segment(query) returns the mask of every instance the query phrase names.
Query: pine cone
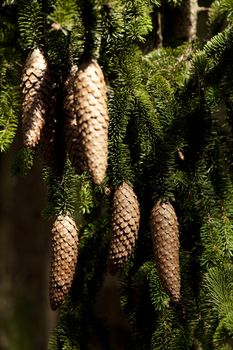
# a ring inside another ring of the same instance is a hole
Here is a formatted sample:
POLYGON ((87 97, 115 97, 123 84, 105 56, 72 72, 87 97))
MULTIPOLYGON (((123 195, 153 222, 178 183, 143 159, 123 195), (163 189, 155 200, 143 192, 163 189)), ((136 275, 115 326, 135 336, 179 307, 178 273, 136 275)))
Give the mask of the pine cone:
POLYGON ((133 190, 127 183, 123 182, 123 184, 118 187, 115 192, 113 202, 112 227, 112 238, 110 244, 108 259, 108 270, 113 274, 121 270, 128 259, 135 245, 138 235, 140 216, 139 204, 136 196, 133 190))
POLYGON ((173 207, 170 203, 163 203, 159 201, 154 205, 151 214, 151 230, 154 254, 158 272, 165 289, 170 295, 174 302, 178 302, 180 298, 180 278, 179 255, 179 239, 178 224, 176 214, 173 207))
POLYGON ((78 174, 82 173, 86 168, 85 163, 83 157, 83 148, 78 133, 76 116, 74 108, 75 108, 74 91, 74 86, 78 69, 77 65, 72 65, 71 69, 67 79, 64 85, 65 93, 64 107, 65 115, 65 123, 64 128, 66 149, 70 159, 71 163, 75 169, 78 174))
POLYGON ((39 49, 34 49, 29 55, 26 61, 22 78, 22 92, 23 96, 22 117, 22 122, 24 137, 24 144, 26 147, 33 148, 39 142, 42 129, 45 123, 45 119, 49 106, 51 95, 51 86, 52 82, 47 61, 39 49))
POLYGON ((91 60, 90 62, 82 64, 77 71, 74 86, 74 106, 77 122, 77 137, 81 146, 81 154, 83 158, 83 163, 90 173, 95 184, 99 184, 103 181, 107 167, 108 145, 108 124, 109 120, 107 108, 107 101, 106 86, 102 70, 95 60, 91 60))
POLYGON ((51 263, 50 284, 49 291, 51 308, 54 310, 62 303, 65 297, 68 293, 70 289, 72 283, 76 265, 77 261, 78 251, 78 231, 76 225, 74 221, 70 216, 66 215, 59 215, 56 219, 53 225, 52 232, 52 240, 51 263))

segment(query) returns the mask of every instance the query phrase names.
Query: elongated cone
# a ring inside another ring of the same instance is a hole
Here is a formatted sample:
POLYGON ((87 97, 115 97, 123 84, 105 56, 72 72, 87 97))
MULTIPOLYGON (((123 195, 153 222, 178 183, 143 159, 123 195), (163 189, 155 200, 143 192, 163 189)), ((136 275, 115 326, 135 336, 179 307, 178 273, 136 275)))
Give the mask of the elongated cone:
POLYGON ((53 225, 52 232, 51 266, 49 292, 51 308, 54 310, 58 308, 63 301, 65 297, 68 293, 70 289, 74 276, 78 253, 78 232, 77 227, 73 219, 68 215, 59 215, 56 219, 53 225))
POLYGON ((114 194, 113 203, 112 226, 112 238, 110 244, 108 259, 108 271, 113 274, 121 270, 127 261, 135 246, 138 235, 140 216, 139 204, 136 195, 131 187, 125 182, 116 189, 114 194))
POLYGON ((41 51, 37 48, 30 53, 26 61, 22 78, 22 93, 23 97, 22 114, 22 125, 23 129, 24 145, 29 148, 33 148, 40 140, 42 129, 45 123, 46 114, 48 110, 51 97, 51 88, 52 82, 50 73, 48 67, 48 63, 41 51))
POLYGON ((151 232, 153 245, 153 249, 158 272, 165 289, 170 295, 173 301, 178 302, 180 298, 180 278, 179 255, 179 238, 178 223, 177 219, 176 214, 173 207, 170 203, 163 203, 159 201, 154 205, 151 214, 151 232))
POLYGON ((108 126, 109 120, 107 106, 107 101, 106 86, 103 73, 99 65, 94 59, 90 61, 82 64, 78 69, 74 85, 74 110, 76 115, 77 125, 77 137, 81 146, 81 152, 85 166, 90 173, 95 184, 101 184, 105 175, 107 166, 108 148, 108 126))
POLYGON ((65 116, 64 129, 66 149, 72 164, 78 174, 82 173, 86 168, 84 158, 83 148, 81 144, 81 140, 78 134, 77 121, 75 111, 74 86, 78 69, 77 65, 72 65, 72 66, 64 86, 65 97, 64 102, 64 108, 65 116))

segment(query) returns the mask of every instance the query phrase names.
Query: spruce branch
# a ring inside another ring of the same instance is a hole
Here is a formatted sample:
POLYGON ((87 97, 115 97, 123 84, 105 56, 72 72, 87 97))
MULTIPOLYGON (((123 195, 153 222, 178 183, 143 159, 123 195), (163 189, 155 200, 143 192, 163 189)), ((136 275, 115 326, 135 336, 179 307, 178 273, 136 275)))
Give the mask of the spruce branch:
POLYGON ((24 1, 26 0, 20 0, 18 6, 18 20, 19 30, 22 42, 23 49, 33 49, 44 44, 43 42, 44 26, 44 17, 42 11, 42 7, 40 3, 36 0, 24 1))

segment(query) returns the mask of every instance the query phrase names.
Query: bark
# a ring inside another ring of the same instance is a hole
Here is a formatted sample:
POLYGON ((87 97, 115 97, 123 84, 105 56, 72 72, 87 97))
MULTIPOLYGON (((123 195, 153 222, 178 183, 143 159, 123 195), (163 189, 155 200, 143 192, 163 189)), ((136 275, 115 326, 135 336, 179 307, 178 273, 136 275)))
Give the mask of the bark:
MULTIPOLYGON (((170 8, 165 7, 163 17, 163 33, 164 37, 165 45, 170 45, 175 42, 175 44, 185 42, 190 42, 194 40, 200 36, 200 30, 198 30, 199 24, 199 13, 207 13, 209 7, 201 7, 197 0, 184 0, 180 7, 170 8)), ((203 36, 203 29, 202 27, 201 35, 203 36)))

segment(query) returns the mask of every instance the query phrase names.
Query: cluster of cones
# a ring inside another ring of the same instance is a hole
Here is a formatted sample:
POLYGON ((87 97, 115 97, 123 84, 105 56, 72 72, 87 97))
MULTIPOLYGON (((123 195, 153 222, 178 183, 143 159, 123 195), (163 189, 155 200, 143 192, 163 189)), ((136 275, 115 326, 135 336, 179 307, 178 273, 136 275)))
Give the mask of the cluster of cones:
MULTIPOLYGON (((174 209, 171 203, 158 201, 152 208, 150 221, 151 235, 153 246, 154 257, 159 275, 165 289, 169 294, 174 302, 178 302, 180 298, 180 279, 179 256, 179 234, 177 217, 174 209)), ((117 188, 114 195, 113 203, 112 226, 112 236, 108 258, 108 271, 114 274, 123 268, 134 248, 137 240, 139 227, 140 215, 139 204, 136 196, 131 186, 125 182, 117 188)))
MULTIPOLYGON (((171 203, 158 201, 152 208, 150 224, 154 255, 158 273, 165 289, 171 297, 173 301, 178 302, 180 298, 180 279, 179 256, 179 237, 177 217, 173 207, 171 203)), ((115 191, 113 201, 112 226, 112 237, 110 243, 108 257, 108 271, 112 274, 120 272, 128 260, 132 252, 135 247, 138 236, 140 217, 140 212, 138 200, 131 186, 124 181, 115 191)), ((67 215, 59 215, 55 220, 52 231, 52 253, 50 283, 50 302, 53 309, 56 309, 62 302, 70 289, 75 271, 77 261, 78 249, 78 229, 73 219, 67 215)))
MULTIPOLYGON (((64 86, 64 96, 63 107, 65 116, 63 133, 67 152, 74 168, 79 173, 85 171, 89 172, 94 183, 98 185, 102 183, 106 172, 108 151, 108 127, 109 119, 108 115, 106 86, 103 73, 96 60, 91 60, 78 66, 74 65, 71 68, 64 86)), ((22 118, 24 145, 29 148, 34 148, 42 139, 46 155, 52 161, 54 156, 56 120, 56 105, 57 101, 56 90, 47 60, 39 49, 35 49, 29 55, 26 62, 22 78, 22 91, 23 95, 22 118)), ((158 201, 153 208, 151 215, 151 232, 155 259, 160 277, 166 290, 174 301, 178 301, 180 297, 179 244, 178 224, 175 212, 170 203, 163 203, 158 201)), ((67 214, 60 214, 55 219, 52 230, 51 268, 50 279, 50 302, 52 309, 56 309, 63 301, 71 286, 74 276, 78 253, 78 229, 73 219, 67 214)), ((138 200, 131 186, 124 181, 115 191, 113 201, 112 226, 112 238, 110 243, 108 261, 108 269, 110 273, 116 273, 122 269, 135 247, 139 230, 140 212, 138 200)))
MULTIPOLYGON (((66 150, 73 165, 77 173, 81 173, 85 170, 89 172, 94 183, 98 185, 101 184, 104 178, 107 166, 108 146, 108 124, 109 120, 107 106, 107 89, 102 71, 96 60, 93 59, 78 66, 74 65, 71 68, 66 81, 63 87, 64 100, 63 104, 64 120, 64 129, 62 134, 64 137, 66 150)), ((22 78, 22 91, 23 95, 22 118, 22 122, 24 142, 24 146, 33 149, 41 140, 45 150, 44 154, 46 159, 52 159, 54 155, 55 141, 55 132, 57 120, 56 111, 57 90, 47 61, 42 52, 38 49, 34 49, 29 55, 26 62, 22 78)))
MULTIPOLYGON (((109 120, 107 106, 107 91, 103 73, 96 60, 92 59, 78 66, 72 65, 63 87, 63 112, 64 116, 63 129, 58 135, 65 140, 65 148, 72 164, 77 173, 88 171, 96 185, 102 184, 107 168, 108 146, 108 124, 109 120)), ((44 156, 47 164, 54 167, 54 159, 58 151, 56 145, 64 140, 57 140, 56 127, 58 122, 57 109, 57 86, 50 71, 48 62, 41 50, 37 48, 30 53, 26 61, 22 77, 22 93, 23 97, 22 116, 23 139, 25 147, 32 149, 41 143, 44 156)), ((78 229, 73 219, 66 213, 57 216, 53 224, 52 233, 50 288, 50 301, 52 309, 56 309, 60 305, 71 286, 77 261, 78 251, 78 229)))

